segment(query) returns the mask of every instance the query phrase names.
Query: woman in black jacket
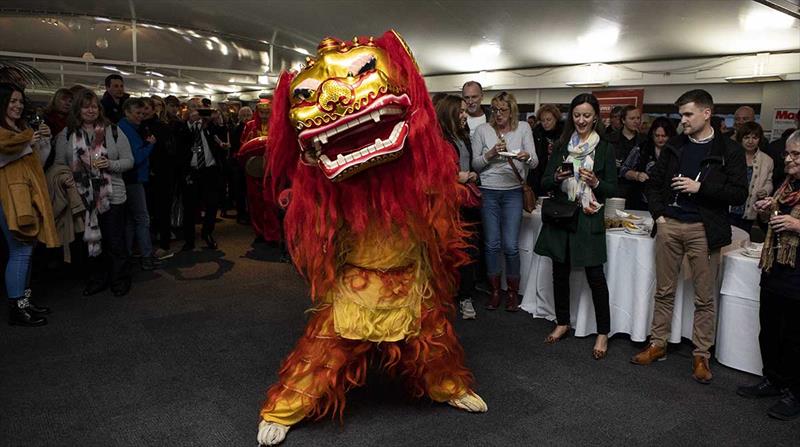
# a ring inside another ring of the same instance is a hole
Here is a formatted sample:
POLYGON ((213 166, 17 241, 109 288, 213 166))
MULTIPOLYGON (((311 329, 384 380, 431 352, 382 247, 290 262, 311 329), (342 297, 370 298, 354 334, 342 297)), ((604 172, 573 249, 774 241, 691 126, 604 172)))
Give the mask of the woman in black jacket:
POLYGON ((542 176, 546 168, 549 157, 552 152, 554 142, 560 138, 563 128, 563 122, 561 118, 561 113, 557 106, 550 104, 543 104, 537 111, 536 115, 538 123, 533 129, 534 144, 539 162, 538 166, 529 173, 528 178, 528 183, 534 190, 539 197, 545 193, 541 185, 542 176))

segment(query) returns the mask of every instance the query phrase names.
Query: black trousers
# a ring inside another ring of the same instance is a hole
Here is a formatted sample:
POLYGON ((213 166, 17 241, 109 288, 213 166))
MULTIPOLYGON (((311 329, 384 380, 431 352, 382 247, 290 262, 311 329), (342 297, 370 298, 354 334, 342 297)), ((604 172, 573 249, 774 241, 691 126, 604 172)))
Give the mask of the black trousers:
POLYGON ((475 284, 478 278, 479 260, 481 259, 479 248, 482 244, 478 226, 481 217, 479 208, 461 208, 461 221, 468 226, 468 230, 472 232, 467 241, 469 247, 465 250, 470 259, 470 263, 459 268, 459 273, 460 277, 458 295, 458 299, 471 298, 475 290, 475 284))
POLYGON ((247 191, 246 180, 246 173, 240 163, 232 159, 233 181, 233 199, 237 214, 237 219, 241 220, 247 216, 246 195, 247 191))
POLYGON ((201 235, 210 235, 214 232, 216 215, 218 210, 223 187, 221 172, 217 166, 192 170, 183 186, 184 220, 183 224, 184 238, 186 242, 194 243, 197 211, 202 204, 205 211, 205 216, 202 223, 201 235))
POLYGON ((787 297, 782 294, 774 293, 762 288, 760 296, 760 310, 759 314, 760 326, 759 342, 763 364, 763 375, 780 388, 789 388, 796 396, 800 396, 800 299, 787 297))
MULTIPOLYGON (((610 331, 609 292, 602 265, 598 266, 590 266, 584 267, 592 294, 592 299, 595 309, 596 321, 598 334, 607 335, 610 331)), ((570 287, 569 283, 571 268, 569 261, 562 263, 553 260, 553 282, 557 325, 570 325, 570 287)))
POLYGON ((102 236, 102 252, 100 256, 89 258, 90 281, 94 282, 115 284, 128 278, 127 265, 128 255, 125 240, 126 223, 125 216, 125 204, 111 205, 110 209, 98 216, 98 222, 102 236))
POLYGON ((170 248, 171 232, 171 211, 172 203, 176 190, 176 181, 174 175, 166 173, 152 176, 150 181, 146 185, 148 207, 150 208, 151 218, 151 230, 157 235, 158 245, 161 249, 167 250, 170 248))

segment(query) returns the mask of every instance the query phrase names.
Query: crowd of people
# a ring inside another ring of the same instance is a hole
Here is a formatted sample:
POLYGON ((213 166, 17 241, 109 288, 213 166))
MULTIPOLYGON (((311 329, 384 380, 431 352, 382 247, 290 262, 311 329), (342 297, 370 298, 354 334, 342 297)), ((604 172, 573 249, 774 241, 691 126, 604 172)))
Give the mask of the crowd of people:
MULTIPOLYGON (((769 145, 751 107, 738 109, 733 131, 723 130, 710 94, 703 90, 686 91, 676 102, 679 124, 663 116, 643 121, 641 109, 630 106, 613 109, 608 126, 602 121, 598 99, 589 93, 575 96, 563 117, 557 105, 545 104, 527 121, 521 121, 518 102, 512 93, 500 92, 484 107, 482 85, 472 80, 462 87, 462 95, 436 95, 434 101, 440 128, 458 156, 457 181, 463 185, 462 220, 475 229, 469 254, 475 262, 462 268, 457 300, 463 319, 477 318, 473 299, 482 287, 488 295, 486 310, 519 310, 520 259, 519 238, 527 187, 547 198, 541 207, 543 225, 534 252, 552 260, 556 324, 544 342, 554 344, 570 335, 570 273, 582 268, 588 280, 597 321, 597 335, 591 356, 599 361, 608 355, 610 326, 609 290, 603 267, 607 260, 603 206, 607 198, 624 197, 628 209, 647 210, 654 220, 656 282, 650 342, 630 362, 642 366, 665 358, 682 258, 688 258, 695 292, 692 378, 703 384, 711 383, 710 354, 715 338, 717 279, 721 248, 732 243, 731 224, 763 238, 760 324, 764 377, 759 384, 738 389, 746 397, 781 396, 769 414, 785 420, 800 417, 800 330, 793 320, 800 310, 800 131, 789 131, 769 145)), ((114 296, 125 296, 131 288, 132 260, 137 258, 142 270, 157 269, 174 254, 170 244, 177 236, 183 239, 182 252, 195 249, 197 224, 201 225, 200 238, 208 249, 219 248, 214 233, 218 212, 249 224, 248 211, 259 213, 257 235, 280 240, 280 224, 270 192, 262 191, 264 165, 248 155, 263 155, 265 145, 246 145, 268 134, 269 100, 259 102, 255 109, 216 110, 205 97, 182 102, 175 96, 130 97, 120 75, 109 75, 102 97, 83 87, 57 90, 42 115, 26 116, 25 87, 13 82, 0 83, 0 221, 9 256, 5 271, 10 325, 42 326, 51 310, 36 304, 30 290, 30 271, 35 246, 62 247, 64 260, 69 262, 76 247, 88 255, 85 296, 110 289, 114 296)))
MULTIPOLYGON (((105 78, 106 92, 100 97, 92 90, 78 86, 56 90, 45 110, 34 111, 26 99, 24 83, 12 78, 0 83, 0 107, 4 115, 0 127, 0 194, 4 237, 9 253, 5 276, 9 307, 9 325, 42 326, 50 310, 36 305, 31 295, 30 280, 33 255, 42 251, 43 261, 57 256, 62 263, 82 259, 87 281, 82 294, 89 296, 110 289, 114 296, 128 295, 135 261, 145 271, 161 268, 163 262, 176 255, 171 242, 182 239, 181 252, 196 249, 196 224, 201 223, 200 238, 208 249, 219 248, 213 232, 221 209, 221 217, 236 218, 240 224, 250 224, 248 208, 260 206, 260 177, 248 186, 245 168, 251 157, 264 155, 266 146, 255 147, 247 158, 239 157, 239 148, 253 138, 265 135, 267 130, 244 132, 253 115, 251 107, 213 108, 208 98, 191 98, 183 102, 174 96, 132 97, 125 92, 124 78, 115 74, 105 78), (248 199, 248 187, 259 189, 248 199)), ((269 100, 258 103, 262 123, 268 123, 269 100)))
POLYGON ((518 310, 520 267, 518 240, 523 212, 523 193, 526 182, 541 196, 549 196, 541 203, 542 226, 533 251, 552 260, 556 325, 544 342, 554 344, 570 334, 570 274, 575 267, 585 270, 594 306, 598 333, 591 354, 597 361, 607 356, 610 326, 609 291, 603 267, 607 260, 603 204, 607 198, 624 198, 628 209, 649 211, 654 221, 656 280, 651 336, 645 348, 631 359, 632 364, 647 365, 666 358, 679 274, 684 257, 688 259, 695 292, 692 378, 703 385, 711 382, 710 353, 716 337, 716 301, 721 248, 732 243, 732 225, 747 231, 753 240, 763 240, 760 322, 764 378, 759 384, 739 387, 738 394, 745 397, 782 397, 768 412, 772 417, 789 420, 800 416, 800 330, 792 321, 800 309, 800 259, 797 251, 800 229, 800 123, 769 145, 751 107, 743 106, 736 111, 734 129, 726 130, 720 117, 715 116, 712 95, 701 89, 686 92, 676 101, 679 123, 663 116, 643 120, 641 109, 631 106, 613 108, 608 126, 601 119, 599 102, 592 94, 580 94, 571 101, 564 120, 558 106, 545 103, 526 122, 518 120, 518 105, 512 93, 502 92, 491 98, 491 107, 483 107, 483 91, 479 82, 469 81, 462 87, 462 95, 437 95, 433 98, 444 137, 451 142, 459 158, 458 181, 468 187, 461 217, 476 230, 477 249, 470 253, 476 263, 462 269, 458 300, 463 319, 477 318, 473 297, 486 277, 487 310, 496 310, 505 297, 507 311, 518 310), (501 274, 505 272, 506 290, 501 290, 501 274))

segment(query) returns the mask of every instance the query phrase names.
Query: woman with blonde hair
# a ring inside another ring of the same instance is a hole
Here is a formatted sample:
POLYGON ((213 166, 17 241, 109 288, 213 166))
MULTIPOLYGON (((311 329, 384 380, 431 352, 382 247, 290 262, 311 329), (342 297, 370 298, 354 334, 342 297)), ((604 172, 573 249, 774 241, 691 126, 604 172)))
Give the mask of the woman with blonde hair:
POLYGON ((471 139, 473 152, 472 167, 479 173, 482 197, 481 209, 488 280, 492 289, 491 296, 486 308, 492 311, 500 306, 500 279, 501 269, 498 257, 502 251, 505 257, 505 270, 507 286, 506 311, 517 311, 519 302, 520 259, 518 244, 523 205, 523 190, 522 185, 529 169, 535 168, 538 163, 532 132, 527 122, 519 120, 517 101, 511 93, 502 92, 493 97, 491 104, 493 113, 489 122, 478 126, 471 139))

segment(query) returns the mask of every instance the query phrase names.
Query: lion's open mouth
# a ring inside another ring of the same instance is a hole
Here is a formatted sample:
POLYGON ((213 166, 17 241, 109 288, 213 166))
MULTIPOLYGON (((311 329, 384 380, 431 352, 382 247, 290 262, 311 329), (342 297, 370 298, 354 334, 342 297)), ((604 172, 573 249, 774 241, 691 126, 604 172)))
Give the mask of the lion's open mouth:
POLYGON ((411 102, 407 94, 399 96, 388 94, 383 96, 359 111, 328 124, 301 132, 298 137, 302 150, 314 159, 327 177, 334 181, 340 181, 366 169, 396 159, 401 155, 409 129, 406 115, 411 102))

